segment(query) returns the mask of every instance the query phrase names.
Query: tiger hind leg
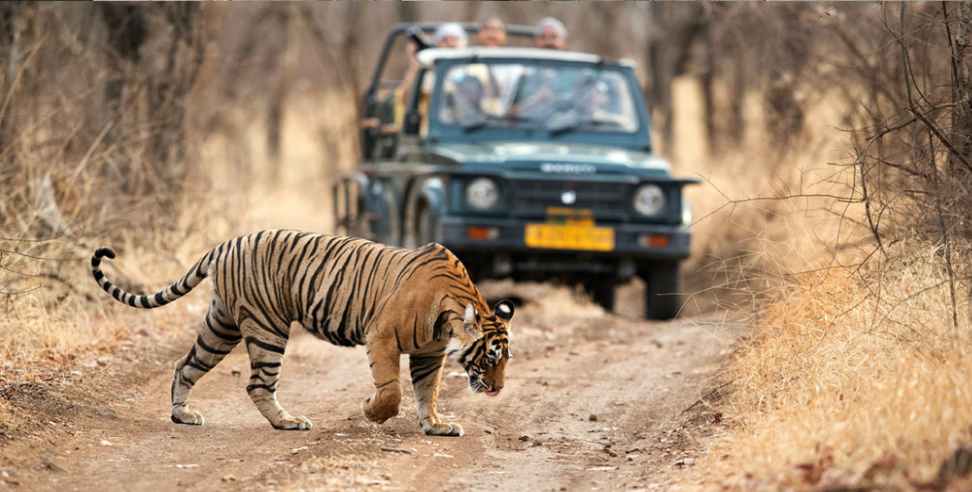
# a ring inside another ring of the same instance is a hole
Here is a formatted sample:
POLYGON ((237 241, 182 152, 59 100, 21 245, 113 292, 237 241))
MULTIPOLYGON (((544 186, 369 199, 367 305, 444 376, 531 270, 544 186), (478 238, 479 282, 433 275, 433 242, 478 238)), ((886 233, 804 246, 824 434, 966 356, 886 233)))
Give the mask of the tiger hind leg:
POLYGON ((175 370, 171 388, 171 400, 172 406, 171 419, 174 423, 193 425, 203 425, 205 421, 203 416, 188 405, 189 394, 197 381, 220 362, 241 340, 240 330, 228 315, 221 301, 217 297, 212 302, 200 332, 188 354, 179 361, 175 370))
POLYGON ((278 430, 309 430, 313 427, 311 422, 308 418, 301 416, 293 416, 280 405, 276 398, 276 389, 287 339, 276 335, 271 335, 261 328, 251 320, 243 322, 246 347, 250 358, 251 370, 250 380, 246 390, 250 398, 264 417, 278 430), (256 337, 253 333, 260 333, 260 338, 256 337))

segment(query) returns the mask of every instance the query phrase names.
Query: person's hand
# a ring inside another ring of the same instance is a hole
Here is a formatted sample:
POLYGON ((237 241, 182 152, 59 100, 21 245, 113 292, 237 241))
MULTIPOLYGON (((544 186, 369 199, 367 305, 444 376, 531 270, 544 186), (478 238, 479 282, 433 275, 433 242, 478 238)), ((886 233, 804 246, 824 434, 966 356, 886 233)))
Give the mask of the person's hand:
POLYGON ((414 41, 410 40, 406 44, 407 57, 408 61, 408 70, 411 72, 417 72, 419 67, 419 63, 417 58, 417 54, 419 50, 417 45, 414 41))
POLYGON ((370 118, 366 118, 361 120, 361 128, 375 128, 379 127, 381 123, 379 119, 380 118, 372 117, 370 118))
POLYGON ((417 54, 419 50, 417 45, 414 40, 409 40, 406 44, 406 49, 408 56, 411 60, 417 60, 417 54))

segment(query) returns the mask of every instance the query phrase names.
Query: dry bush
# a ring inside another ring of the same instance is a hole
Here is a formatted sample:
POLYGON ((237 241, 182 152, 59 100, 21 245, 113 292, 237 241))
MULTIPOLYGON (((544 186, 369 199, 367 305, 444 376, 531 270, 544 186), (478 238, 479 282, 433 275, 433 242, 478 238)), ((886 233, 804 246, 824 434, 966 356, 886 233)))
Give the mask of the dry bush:
MULTIPOLYGON (((129 335, 122 324, 108 318, 103 310, 105 296, 90 279, 89 260, 94 247, 110 244, 124 254, 151 259, 140 265, 127 264, 113 272, 123 286, 139 290, 158 284, 151 278, 161 272, 168 276, 184 258, 182 248, 191 246, 190 231, 198 227, 207 208, 182 207, 189 195, 205 188, 205 183, 193 181, 188 165, 191 148, 183 133, 184 97, 192 84, 198 63, 181 34, 162 39, 150 36, 140 38, 149 45, 141 54, 151 57, 162 52, 161 63, 133 70, 136 57, 119 49, 108 19, 115 10, 69 5, 22 4, 2 7, 7 28, 0 49, 4 53, 3 102, 0 113, 0 157, 4 161, 0 174, 0 272, 0 302, 6 315, 0 321, 0 384, 17 383, 74 362, 79 355, 113 345, 129 335)), ((149 25, 192 26, 191 18, 176 9, 147 11, 142 19, 149 25)))
POLYGON ((351 114, 352 108, 339 94, 312 94, 295 96, 292 117, 285 122, 286 146, 279 161, 266 157, 260 144, 264 127, 241 113, 234 122, 252 145, 248 167, 241 169, 235 157, 241 143, 216 135, 200 143, 199 153, 206 166, 193 172, 171 208, 161 209, 151 196, 109 195, 95 165, 108 165, 101 151, 93 152, 91 169, 70 180, 62 175, 78 164, 67 159, 62 163, 26 153, 22 155, 21 175, 3 175, 18 192, 0 199, 0 208, 12 211, 0 242, 0 285, 4 290, 0 303, 7 315, 0 320, 0 380, 9 383, 31 379, 37 372, 72 363, 90 353, 116 345, 148 324, 153 332, 181 335, 195 327, 171 323, 205 300, 205 294, 193 294, 187 306, 165 309, 173 314, 147 313, 120 306, 103 293, 90 276, 89 259, 94 247, 113 246, 120 257, 106 266, 107 272, 122 285, 137 291, 151 291, 176 278, 206 250, 233 235, 263 228, 289 227, 328 231, 331 219, 327 193, 332 175, 346 166, 354 151, 349 140, 322 144, 331 149, 321 149, 321 132, 340 136, 341 114, 351 114), (29 179, 34 175, 49 176, 50 186, 47 211, 30 200, 37 186, 29 179), (39 241, 35 238, 48 230, 52 210, 66 228, 39 241), (324 104, 332 109, 327 115, 303 108, 324 104), (152 215, 169 215, 165 227, 152 222, 152 215))
POLYGON ((329 68, 318 64, 290 88, 289 117, 283 119, 282 151, 276 160, 267 158, 263 105, 250 103, 276 81, 264 82, 267 65, 250 70, 253 56, 240 52, 249 38, 232 37, 234 21, 252 17, 253 9, 230 10, 214 6, 11 4, 0 5, 0 162, 0 304, 6 315, 0 321, 0 386, 29 378, 32 373, 53 369, 127 337, 148 317, 112 304, 91 279, 88 264, 94 247, 113 246, 121 255, 107 270, 121 286, 140 292, 153 289, 178 276, 198 255, 219 241, 257 227, 290 226, 326 230, 330 221, 325 194, 332 174, 354 160, 354 128, 348 125, 356 99, 306 82, 329 68), (247 70, 228 70, 235 63, 247 70), (237 92, 223 94, 228 85, 237 92))
MULTIPOLYGON (((753 298, 751 303, 730 302, 755 314, 754 332, 727 366, 730 394, 718 405, 731 424, 710 442, 697 470, 705 470, 706 485, 739 490, 860 487, 917 488, 967 490, 970 478, 949 485, 949 473, 969 475, 969 467, 946 465, 968 463, 968 446, 972 438, 972 395, 967 380, 972 371, 970 361, 968 202, 967 143, 968 71, 968 45, 961 42, 972 10, 963 4, 867 5, 853 12, 833 10, 819 27, 837 35, 823 45, 820 75, 833 89, 816 104, 838 103, 840 127, 851 127, 848 154, 835 158, 830 177, 805 179, 807 167, 792 161, 800 170, 784 165, 771 189, 791 189, 793 193, 758 190, 756 200, 722 200, 728 207, 759 204, 767 220, 751 214, 729 219, 717 214, 715 224, 700 229, 722 244, 706 253, 724 273, 724 284, 753 298), (936 56, 932 53, 952 53, 954 62, 936 56), (803 202, 813 214, 800 213, 803 202)), ((753 183, 745 165, 726 174, 753 183)))
POLYGON ((740 490, 843 485, 882 485, 909 488, 934 480, 940 463, 958 446, 972 440, 972 388, 966 381, 972 370, 972 330, 964 316, 958 332, 952 327, 950 305, 946 302, 948 278, 934 245, 916 243, 895 245, 896 260, 872 263, 862 270, 836 269, 801 275, 788 284, 784 298, 767 309, 751 340, 739 350, 728 370, 733 390, 723 409, 733 425, 711 443, 701 467, 711 481, 740 490))
MULTIPOLYGON (((700 82, 681 78, 674 85, 676 147, 662 151, 672 157, 675 174, 697 177, 703 181, 702 185, 686 188, 686 196, 694 215, 692 255, 687 262, 688 279, 686 289, 690 312, 725 309, 756 314, 762 305, 775 299, 780 278, 793 272, 821 268, 849 261, 858 254, 859 244, 867 233, 855 225, 863 219, 863 210, 853 195, 855 171, 849 166, 835 164, 848 159, 845 136, 835 130, 842 118, 840 100, 832 94, 820 95, 816 104, 803 110, 807 117, 806 131, 788 138, 794 147, 786 152, 779 151, 772 136, 764 133, 765 101, 756 94, 749 95, 742 104, 749 125, 735 146, 716 151, 699 144, 705 134, 700 82)), ((719 89, 718 100, 732 97, 732 93, 719 89)))

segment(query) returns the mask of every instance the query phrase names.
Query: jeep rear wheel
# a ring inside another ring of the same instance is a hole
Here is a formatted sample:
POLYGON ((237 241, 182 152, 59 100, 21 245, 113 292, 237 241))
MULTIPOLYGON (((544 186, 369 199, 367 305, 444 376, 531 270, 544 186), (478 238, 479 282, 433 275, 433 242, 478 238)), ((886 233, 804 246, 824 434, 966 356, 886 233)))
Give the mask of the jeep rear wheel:
POLYGON ((646 284, 645 291, 645 318, 651 320, 669 320, 676 317, 681 307, 682 302, 680 276, 680 264, 676 262, 657 262, 652 264, 640 274, 646 284))

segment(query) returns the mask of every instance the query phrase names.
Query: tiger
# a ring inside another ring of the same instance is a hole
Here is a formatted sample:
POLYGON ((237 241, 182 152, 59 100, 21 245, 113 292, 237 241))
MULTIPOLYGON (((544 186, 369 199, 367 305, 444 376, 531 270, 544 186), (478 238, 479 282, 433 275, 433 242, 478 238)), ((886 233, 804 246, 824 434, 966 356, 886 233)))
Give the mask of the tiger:
POLYGON ((504 387, 506 365, 510 357, 510 325, 515 309, 511 301, 501 300, 489 306, 460 260, 444 246, 433 242, 416 249, 395 248, 360 238, 287 230, 264 230, 228 240, 208 251, 178 280, 152 295, 132 294, 113 284, 101 269, 102 259, 117 257, 111 248, 97 248, 91 259, 91 273, 102 289, 117 301, 136 308, 151 309, 164 306, 185 295, 207 278, 212 277, 215 291, 192 348, 177 362, 171 385, 171 419, 175 424, 204 425, 205 418, 189 405, 190 392, 199 379, 216 366, 242 340, 250 361, 250 378, 245 392, 275 430, 310 430, 311 420, 287 412, 276 399, 276 389, 293 321, 316 337, 339 346, 365 346, 375 390, 361 403, 365 418, 380 425, 398 414, 402 395, 399 377, 400 354, 408 354, 420 430, 429 436, 463 436, 461 424, 442 421, 436 410, 446 355, 464 368, 471 391, 495 397, 504 387))

